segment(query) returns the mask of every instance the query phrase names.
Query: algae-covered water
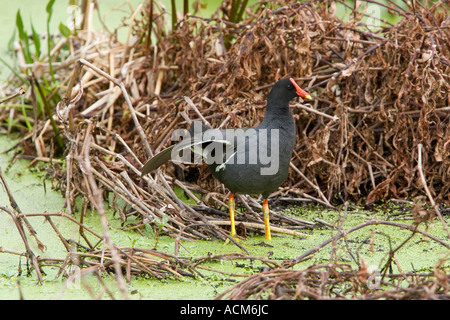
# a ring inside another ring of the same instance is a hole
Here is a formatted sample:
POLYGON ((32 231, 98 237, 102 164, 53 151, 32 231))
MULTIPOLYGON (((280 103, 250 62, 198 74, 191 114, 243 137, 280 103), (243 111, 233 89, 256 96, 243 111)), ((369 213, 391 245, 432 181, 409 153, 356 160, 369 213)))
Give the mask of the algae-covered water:
MULTIPOLYGON (((43 284, 39 286, 35 273, 27 275, 26 258, 8 253, 0 253, 0 299, 85 299, 100 298, 109 299, 94 276, 84 276, 80 283, 67 286, 66 279, 60 277, 56 279, 57 269, 53 267, 44 267, 45 275, 43 284), (85 287, 90 287, 92 291, 87 291, 85 287)), ((259 271, 260 262, 217 260, 204 265, 226 273, 223 274, 206 270, 200 270, 205 277, 186 277, 181 280, 166 279, 162 280, 135 278, 127 286, 131 299, 211 299, 243 278, 229 274, 251 274, 259 271)), ((15 140, 0 134, 0 166, 6 178, 10 189, 21 211, 25 213, 56 212, 63 210, 64 198, 53 189, 50 181, 44 181, 45 164, 41 164, 34 168, 29 168, 27 160, 19 160, 10 165, 14 152, 3 153, 15 144, 15 140)), ((331 257, 338 257, 338 261, 356 266, 354 258, 360 263, 362 257, 372 270, 379 270, 386 261, 390 248, 395 248, 411 235, 410 231, 388 226, 377 225, 359 230, 348 235, 346 241, 342 240, 338 241, 334 249, 329 245, 322 249, 309 260, 295 266, 295 268, 304 268, 314 263, 327 263, 331 257)), ((270 257, 271 260, 279 262, 295 258, 336 234, 334 230, 324 227, 309 232, 311 236, 303 238, 295 238, 291 236, 274 237, 269 246, 257 245, 264 241, 263 236, 251 236, 241 242, 252 256, 270 257)), ((450 251, 439 244, 420 235, 416 235, 396 253, 392 272, 428 272, 438 263, 440 258, 448 257, 450 251)), ((385 219, 389 215, 396 217, 401 210, 391 206, 371 212, 358 209, 346 212, 305 205, 289 207, 284 213, 294 215, 302 219, 313 221, 316 217, 336 226, 342 223, 342 229, 348 229, 374 218, 385 219)), ((33 251, 36 255, 54 258, 66 258, 66 252, 56 234, 43 217, 30 217, 29 221, 36 231, 39 239, 47 247, 43 253, 39 249, 27 230, 27 237, 33 251)), ((233 252, 242 252, 238 247, 216 241, 196 241, 194 242, 183 242, 179 252, 180 256, 196 258, 211 254, 221 254, 233 252)), ((119 246, 136 247, 150 249, 155 246, 155 241, 132 231, 123 231, 119 220, 109 212, 108 217, 112 239, 119 246)), ((4 212, 0 210, 0 246, 11 251, 24 252, 24 245, 11 218, 4 212)), ((66 219, 53 217, 53 221, 65 238, 83 242, 78 233, 78 226, 66 219)), ((158 241, 157 250, 173 254, 175 246, 175 239, 163 235, 158 241)), ((102 233, 99 217, 95 212, 89 212, 83 223, 99 233, 102 233)), ((440 224, 436 222, 427 231, 445 241, 445 234, 440 224)), ((104 280, 114 294, 119 297, 116 282, 112 277, 104 276, 104 280)), ((11 207, 3 186, 0 186, 0 205, 11 207)), ((409 224, 411 220, 402 219, 398 222, 409 224)))

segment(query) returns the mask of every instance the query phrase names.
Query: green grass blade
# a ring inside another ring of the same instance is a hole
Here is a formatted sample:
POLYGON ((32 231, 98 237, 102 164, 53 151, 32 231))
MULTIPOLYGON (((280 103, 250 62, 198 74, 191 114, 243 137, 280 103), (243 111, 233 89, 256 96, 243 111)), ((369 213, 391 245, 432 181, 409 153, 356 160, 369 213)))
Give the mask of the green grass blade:
POLYGON ((58 127, 55 120, 54 120, 51 108, 43 91, 42 88, 38 82, 37 79, 33 79, 36 86, 38 92, 43 104, 46 116, 49 120, 54 132, 56 141, 58 146, 59 146, 60 150, 64 150, 64 144, 60 134, 59 131, 58 127))
POLYGON ((172 30, 174 30, 177 22, 177 16, 176 5, 175 0, 171 0, 172 14, 172 30))
POLYGON ((20 43, 22 47, 24 56, 26 63, 31 63, 34 61, 33 60, 30 53, 29 42, 27 33, 25 31, 22 16, 21 18, 20 8, 17 12, 16 17, 16 26, 19 33, 19 35, 20 43))
POLYGON ((69 38, 71 35, 72 34, 70 29, 65 25, 61 22, 59 25, 59 30, 62 35, 67 38, 69 38))
POLYGON ((52 11, 55 0, 50 0, 47 5, 46 7, 46 11, 48 15, 51 15, 52 13, 52 11))
POLYGON ((243 0, 243 1, 240 5, 239 11, 238 12, 235 18, 235 21, 232 22, 238 23, 242 20, 243 16, 243 15, 248 4, 248 0, 243 0))
POLYGON ((13 33, 9 41, 8 42, 8 47, 7 45, 8 51, 9 52, 14 52, 14 44, 16 36, 16 30, 14 29, 13 33))
POLYGON ((1 62, 17 77, 25 84, 29 86, 30 84, 28 80, 24 79, 16 69, 11 67, 4 59, 0 57, 0 62, 1 62))
POLYGON ((35 54, 37 58, 40 57, 41 51, 41 46, 40 39, 38 34, 35 30, 33 24, 31 23, 32 32, 32 36, 35 48, 35 54))
POLYGON ((20 9, 17 11, 16 18, 16 26, 19 33, 19 37, 21 40, 27 37, 26 32, 25 34, 24 28, 23 21, 21 16, 20 9))
POLYGON ((28 131, 30 131, 34 128, 33 127, 30 123, 28 119, 28 118, 24 101, 24 97, 22 95, 21 100, 22 108, 22 113, 24 117, 24 118, 28 131))
POLYGON ((51 18, 53 10, 52 10, 55 0, 50 0, 47 5, 46 9, 47 15, 47 50, 49 62, 49 68, 51 77, 53 82, 55 82, 54 72, 53 70, 51 52, 51 43, 50 24, 51 18))
POLYGON ((183 12, 184 16, 186 16, 188 12, 189 8, 189 2, 188 0, 184 0, 183 3, 183 12))

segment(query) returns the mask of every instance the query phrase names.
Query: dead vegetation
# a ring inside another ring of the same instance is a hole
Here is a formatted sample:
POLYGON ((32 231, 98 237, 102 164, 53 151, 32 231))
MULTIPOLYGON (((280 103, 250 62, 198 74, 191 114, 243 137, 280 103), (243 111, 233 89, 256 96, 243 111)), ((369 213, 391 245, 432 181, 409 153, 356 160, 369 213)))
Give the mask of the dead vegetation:
POLYGON ((320 300, 337 299, 346 300, 350 299, 367 300, 383 299, 396 300, 448 300, 448 276, 444 276, 441 281, 437 280, 443 275, 438 269, 436 273, 422 274, 410 273, 379 275, 368 272, 364 269, 354 270, 351 266, 342 264, 336 265, 313 265, 303 270, 276 269, 252 275, 240 282, 230 289, 219 295, 216 299, 242 300, 251 299, 273 299, 280 300, 303 299, 320 300))
MULTIPOLYGON (((426 196, 435 213, 446 228, 441 211, 450 205, 450 120, 449 111, 450 37, 448 3, 439 1, 427 6, 416 1, 408 10, 388 0, 389 10, 403 18, 396 26, 382 20, 382 28, 374 29, 362 22, 365 15, 352 6, 349 20, 345 22, 336 17, 335 4, 322 1, 286 4, 282 1, 250 7, 244 20, 236 24, 226 19, 228 1, 210 18, 188 15, 170 31, 165 21, 163 10, 149 0, 132 14, 127 40, 123 45, 113 36, 87 28, 68 38, 61 37, 59 63, 54 63, 55 77, 61 84, 46 96, 49 105, 59 93, 62 101, 51 105, 44 120, 30 114, 27 119, 13 107, 1 107, 0 121, 13 118, 19 122, 32 121, 33 129, 25 133, 20 143, 26 155, 49 163, 50 178, 66 199, 66 215, 93 207, 101 214, 105 234, 100 238, 107 242, 110 264, 120 280, 123 270, 160 276, 160 272, 178 276, 179 270, 191 268, 176 257, 163 257, 171 265, 149 262, 155 252, 140 252, 137 256, 110 243, 103 201, 112 193, 111 206, 125 224, 131 215, 140 217, 136 229, 148 224, 179 240, 212 239, 228 239, 244 250, 222 227, 228 220, 223 187, 208 174, 205 167, 196 168, 168 165, 150 176, 142 178, 138 171, 148 158, 170 144, 173 130, 188 126, 192 120, 201 120, 219 128, 255 126, 263 119, 266 96, 272 84, 282 77, 291 76, 314 97, 311 107, 325 116, 298 108, 294 109, 298 130, 298 142, 292 159, 289 180, 271 197, 304 198, 330 207, 348 201, 369 205, 378 201, 392 198, 406 200, 426 196), (193 199, 197 205, 185 204, 174 192, 174 186, 193 199), (64 168, 54 161, 55 155, 66 159, 64 168), (84 199, 80 209, 74 204, 77 197, 84 199), (57 138, 64 141, 64 149, 58 147, 57 138), (61 50, 65 45, 69 47, 68 53, 61 50)), ((428 275, 415 284, 415 290, 437 286, 433 296, 413 295, 405 287, 380 294, 366 292, 356 283, 359 270, 350 270, 345 265, 317 266, 297 272, 282 268, 252 276, 227 293, 229 298, 261 297, 261 280, 271 287, 270 298, 294 298, 345 297, 329 291, 301 291, 317 282, 330 280, 349 285, 362 298, 442 298, 448 291, 448 279, 437 273, 428 275), (243 296, 238 290, 253 287, 243 296), (297 289, 288 289, 297 283, 297 289)), ((43 78, 49 77, 49 64, 35 62, 32 66, 21 65, 21 73, 30 68, 30 88, 25 88, 25 100, 36 112, 36 93, 43 78)), ((288 233, 291 228, 315 228, 316 223, 272 212, 270 221, 288 233)), ((240 197, 240 204, 247 209, 241 216, 241 222, 262 226, 259 203, 250 197, 240 197)), ((15 75, 2 90, 4 96, 13 94, 23 85, 15 75)), ((377 1, 361 1, 362 7, 377 1)), ((87 243, 90 250, 97 250, 96 245, 87 243)), ((259 228, 246 227, 258 233, 259 228)))

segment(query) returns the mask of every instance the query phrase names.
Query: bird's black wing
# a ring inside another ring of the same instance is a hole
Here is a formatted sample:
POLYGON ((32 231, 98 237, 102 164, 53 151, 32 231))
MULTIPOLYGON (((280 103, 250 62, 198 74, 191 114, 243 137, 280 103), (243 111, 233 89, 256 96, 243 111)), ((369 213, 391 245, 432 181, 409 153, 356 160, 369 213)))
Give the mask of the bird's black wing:
POLYGON ((163 150, 154 156, 149 160, 147 161, 141 170, 141 172, 142 176, 143 176, 158 168, 165 163, 171 159, 172 150, 177 145, 173 145, 163 150))
POLYGON ((154 156, 146 162, 141 170, 141 175, 143 176, 158 168, 162 165, 171 160, 173 155, 177 155, 182 151, 186 149, 190 148, 192 152, 196 153, 203 156, 203 150, 204 146, 212 142, 221 144, 225 146, 232 145, 232 143, 226 140, 222 140, 210 139, 206 140, 190 139, 185 139, 180 142, 165 149, 160 152, 154 156), (195 146, 200 146, 200 148, 195 148, 195 146))

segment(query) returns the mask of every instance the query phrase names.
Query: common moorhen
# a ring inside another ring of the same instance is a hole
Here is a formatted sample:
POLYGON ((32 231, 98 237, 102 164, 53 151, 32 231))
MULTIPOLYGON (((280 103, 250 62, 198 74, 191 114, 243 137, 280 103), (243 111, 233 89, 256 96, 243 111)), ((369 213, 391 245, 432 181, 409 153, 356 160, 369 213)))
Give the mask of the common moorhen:
MULTIPOLYGON (((310 95, 299 87, 292 78, 284 78, 275 83, 268 97, 265 117, 259 126, 253 128, 220 130, 211 128, 195 121, 191 125, 188 136, 180 142, 158 153, 147 162, 141 170, 142 176, 156 169, 169 160, 180 160, 180 153, 193 151, 194 155, 199 153, 208 165, 210 172, 231 191, 229 198, 229 209, 231 225, 231 236, 236 238, 235 221, 234 217, 235 211, 234 194, 238 193, 243 194, 262 195, 264 200, 262 208, 265 226, 265 237, 267 241, 271 239, 269 216, 268 196, 280 186, 286 179, 288 175, 289 164, 296 141, 296 131, 294 119, 288 103, 297 96, 308 99, 312 99, 310 95)), ((190 157, 182 159, 192 159, 190 157)))

